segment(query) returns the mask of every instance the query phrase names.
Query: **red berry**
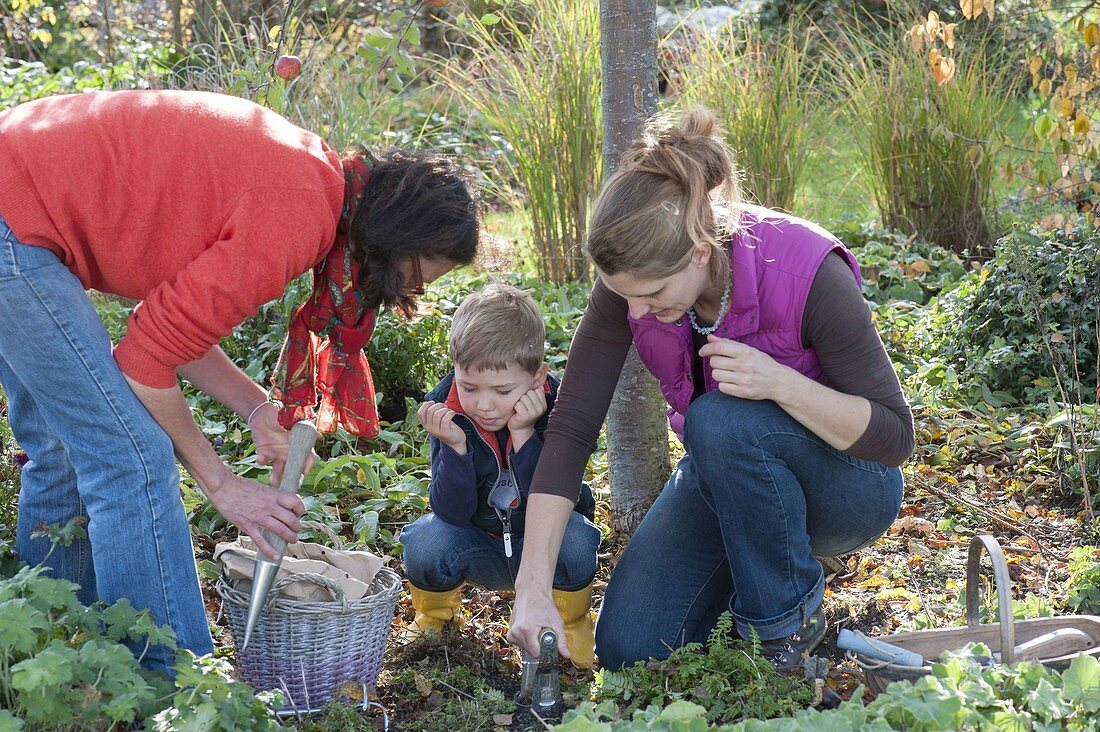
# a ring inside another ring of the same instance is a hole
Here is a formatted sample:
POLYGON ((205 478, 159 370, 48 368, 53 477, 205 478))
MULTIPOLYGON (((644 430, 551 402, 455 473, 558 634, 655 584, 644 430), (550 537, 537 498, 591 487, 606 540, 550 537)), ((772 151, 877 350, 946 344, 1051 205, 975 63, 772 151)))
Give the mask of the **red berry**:
POLYGON ((300 75, 302 67, 302 62, 297 56, 287 55, 283 55, 276 60, 274 68, 276 74, 284 80, 289 81, 300 75))

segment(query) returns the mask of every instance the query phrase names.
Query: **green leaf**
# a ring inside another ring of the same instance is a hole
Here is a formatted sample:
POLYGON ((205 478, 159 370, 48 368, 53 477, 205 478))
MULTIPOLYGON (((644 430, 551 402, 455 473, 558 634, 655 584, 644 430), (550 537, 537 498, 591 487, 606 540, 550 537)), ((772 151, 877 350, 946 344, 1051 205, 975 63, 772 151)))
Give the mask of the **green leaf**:
POLYGON ((11 677, 11 686, 20 691, 37 691, 47 687, 61 686, 73 680, 73 665, 78 655, 76 651, 66 647, 58 641, 54 641, 34 657, 20 662, 12 666, 11 677))
POLYGON ((1041 140, 1045 140, 1053 136, 1057 129, 1057 123, 1048 113, 1037 116, 1033 124, 1033 129, 1035 136, 1041 140))
POLYGON ((25 724, 22 720, 17 718, 8 711, 0 708, 0 732, 18 732, 23 729, 25 724))
POLYGON ((127 599, 123 598, 105 609, 102 614, 103 619, 106 624, 106 635, 113 640, 119 641, 125 638, 138 618, 138 612, 127 599))
POLYGON ((1070 667, 1062 673, 1063 689, 1066 699, 1083 708, 1087 713, 1092 714, 1100 711, 1100 663, 1094 656, 1086 655, 1079 655, 1071 662, 1070 667))
POLYGON ((501 17, 494 13, 487 13, 482 15, 480 19, 481 24, 488 26, 492 26, 497 24, 501 21, 501 17))
POLYGON ((12 655, 19 656, 30 654, 39 644, 39 635, 49 629, 50 625, 45 614, 32 606, 23 598, 0 602, 0 649, 3 653, 0 658, 5 658, 10 662, 12 655))
POLYGON ((1027 697, 1027 707, 1041 719, 1047 721, 1057 721, 1073 713, 1073 704, 1064 698, 1060 691, 1053 686, 1047 679, 1040 679, 1037 686, 1027 697))

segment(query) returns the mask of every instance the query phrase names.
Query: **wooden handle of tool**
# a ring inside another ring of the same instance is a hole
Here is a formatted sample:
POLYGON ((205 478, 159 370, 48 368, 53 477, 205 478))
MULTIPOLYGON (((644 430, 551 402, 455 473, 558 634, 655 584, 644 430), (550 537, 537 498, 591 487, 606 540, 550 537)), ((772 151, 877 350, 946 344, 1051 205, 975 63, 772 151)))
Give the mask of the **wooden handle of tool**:
MULTIPOLYGON (((296 423, 290 430, 287 455, 278 489, 290 493, 297 493, 300 487, 304 475, 306 463, 312 451, 318 436, 315 426, 311 421, 304 420, 296 423)), ((281 557, 285 551, 287 544, 285 540, 266 529, 261 529, 262 535, 272 546, 277 554, 281 557)))
POLYGON ((1030 660, 1056 658, 1085 651, 1094 645, 1092 637, 1080 629, 1070 628, 1063 628, 1038 636, 1015 647, 1016 660, 1030 660))

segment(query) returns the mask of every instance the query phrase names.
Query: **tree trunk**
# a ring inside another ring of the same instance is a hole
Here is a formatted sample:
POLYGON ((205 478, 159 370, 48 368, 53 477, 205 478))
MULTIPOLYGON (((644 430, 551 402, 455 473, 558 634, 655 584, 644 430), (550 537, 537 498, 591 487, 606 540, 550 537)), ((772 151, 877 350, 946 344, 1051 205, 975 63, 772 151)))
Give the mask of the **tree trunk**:
POLYGON ((177 50, 182 48, 183 44, 183 23, 182 18, 183 0, 170 0, 171 32, 171 39, 177 50))
MULTIPOLYGON (((653 377, 646 371, 632 346, 621 374, 607 417, 607 437, 610 484, 613 510, 612 523, 619 532, 630 535, 659 492, 669 474, 668 429, 664 400, 653 377)), ((645 119, 657 112, 658 97, 656 59, 656 0, 601 0, 601 29, 604 135, 604 174, 609 176, 616 169, 622 153, 638 135, 645 119)))

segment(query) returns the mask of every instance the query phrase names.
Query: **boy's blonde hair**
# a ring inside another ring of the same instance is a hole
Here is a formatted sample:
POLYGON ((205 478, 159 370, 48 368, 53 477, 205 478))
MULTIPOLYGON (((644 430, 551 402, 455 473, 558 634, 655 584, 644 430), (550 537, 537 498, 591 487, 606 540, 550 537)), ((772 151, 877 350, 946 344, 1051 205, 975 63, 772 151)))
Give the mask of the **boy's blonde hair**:
POLYGON ((466 297, 453 315, 449 341, 449 350, 452 361, 467 370, 504 370, 515 364, 530 374, 535 374, 544 361, 545 324, 533 299, 525 292, 504 283, 491 283, 481 290, 466 297))

